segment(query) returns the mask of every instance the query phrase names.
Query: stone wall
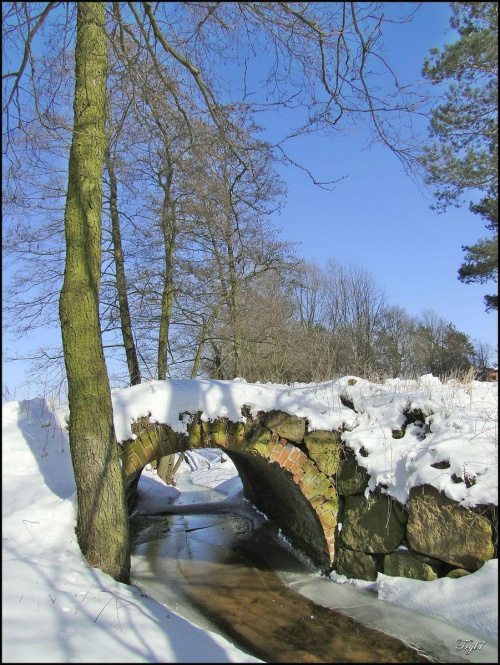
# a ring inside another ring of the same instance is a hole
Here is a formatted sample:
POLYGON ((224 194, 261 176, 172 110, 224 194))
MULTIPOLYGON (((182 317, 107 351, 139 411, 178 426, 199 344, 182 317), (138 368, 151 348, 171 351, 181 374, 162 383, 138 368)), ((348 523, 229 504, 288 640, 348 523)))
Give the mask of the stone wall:
POLYGON ((377 488, 367 499, 364 494, 369 478, 365 470, 358 465, 349 451, 339 466, 337 478, 337 487, 339 494, 339 521, 336 558, 334 568, 348 577, 374 581, 379 571, 387 575, 407 577, 422 580, 432 580, 441 577, 459 577, 470 573, 482 566, 485 561, 497 556, 497 507, 492 505, 480 506, 473 510, 468 510, 429 485, 414 487, 405 506, 383 493, 382 488, 377 488))
POLYGON ((489 504, 469 511, 428 485, 411 489, 408 503, 404 507, 377 487, 367 499, 365 493, 369 479, 368 472, 357 464, 353 451, 343 443, 341 431, 308 431, 306 419, 276 411, 251 416, 248 409, 242 408, 246 422, 233 422, 223 419, 213 422, 203 422, 201 413, 182 415, 189 420, 187 436, 176 434, 167 426, 145 420, 134 425, 135 440, 123 443, 122 466, 129 505, 133 505, 140 472, 146 464, 166 454, 191 448, 223 447, 239 471, 246 497, 278 524, 295 545, 302 549, 326 572, 334 569, 350 578, 375 580, 378 573, 424 580, 465 575, 479 568, 485 561, 497 556, 497 507, 489 504))

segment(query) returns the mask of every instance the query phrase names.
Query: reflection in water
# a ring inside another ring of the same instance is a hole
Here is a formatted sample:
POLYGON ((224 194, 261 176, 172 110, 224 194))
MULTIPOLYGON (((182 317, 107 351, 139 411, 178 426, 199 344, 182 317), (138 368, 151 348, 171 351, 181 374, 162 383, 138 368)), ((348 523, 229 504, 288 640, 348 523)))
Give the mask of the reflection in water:
POLYGON ((228 514, 186 514, 157 517, 135 517, 132 522, 136 543, 133 552, 132 576, 135 583, 179 613, 207 629, 219 632, 245 650, 269 662, 428 662, 432 660, 393 637, 367 627, 342 613, 320 606, 284 585, 273 569, 290 581, 312 576, 310 565, 278 543, 275 527, 267 521, 256 527, 248 516, 228 514))

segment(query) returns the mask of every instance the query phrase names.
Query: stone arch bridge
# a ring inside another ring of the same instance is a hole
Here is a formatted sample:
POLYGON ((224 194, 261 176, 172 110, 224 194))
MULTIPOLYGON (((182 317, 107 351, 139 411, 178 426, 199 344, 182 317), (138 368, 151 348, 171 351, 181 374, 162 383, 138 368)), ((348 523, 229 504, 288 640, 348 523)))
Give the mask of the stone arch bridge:
POLYGON ((137 487, 140 475, 145 465, 172 453, 199 448, 222 448, 235 464, 243 485, 245 497, 274 521, 291 540, 296 545, 304 551, 325 571, 331 570, 335 559, 335 535, 338 513, 338 500, 336 488, 336 474, 339 466, 342 449, 340 442, 341 431, 319 430, 308 432, 306 419, 278 411, 261 413, 254 419, 243 406, 242 413, 247 422, 234 422, 224 419, 208 422, 201 419, 201 412, 188 415, 187 435, 176 433, 168 425, 149 422, 149 418, 141 418, 131 426, 136 438, 122 443, 120 454, 128 504, 131 511, 137 499, 137 487))

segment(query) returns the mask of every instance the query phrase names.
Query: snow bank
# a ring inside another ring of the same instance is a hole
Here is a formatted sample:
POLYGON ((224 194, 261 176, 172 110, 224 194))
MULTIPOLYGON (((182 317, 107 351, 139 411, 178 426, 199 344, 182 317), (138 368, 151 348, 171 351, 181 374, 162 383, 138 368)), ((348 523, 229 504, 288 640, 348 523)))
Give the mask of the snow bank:
POLYGON ((453 624, 473 633, 489 641, 498 642, 498 558, 485 563, 482 568, 470 575, 457 579, 443 578, 427 582, 398 577, 392 577, 379 573, 377 577, 376 586, 379 600, 383 600, 421 613, 425 613, 453 624))
POLYGON ((262 662, 238 649, 222 637, 197 627, 151 598, 142 596, 137 589, 119 583, 97 569, 89 569, 75 540, 75 487, 66 433, 45 400, 37 399, 24 402, 11 402, 3 405, 3 467, 2 471, 3 525, 3 585, 2 589, 3 623, 2 662, 64 663, 141 662, 262 662))

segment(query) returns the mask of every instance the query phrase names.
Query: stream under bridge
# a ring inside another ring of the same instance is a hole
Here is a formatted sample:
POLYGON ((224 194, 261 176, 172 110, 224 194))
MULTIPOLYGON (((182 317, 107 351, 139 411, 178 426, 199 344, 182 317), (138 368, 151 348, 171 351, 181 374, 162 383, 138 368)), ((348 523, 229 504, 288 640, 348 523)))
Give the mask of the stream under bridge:
POLYGON ((141 473, 145 466, 168 455, 201 448, 221 448, 233 462, 242 481, 245 497, 276 523, 295 545, 304 551, 323 571, 331 571, 335 558, 335 537, 338 515, 338 500, 335 476, 342 452, 341 431, 316 430, 308 433, 306 419, 279 411, 261 413, 254 419, 242 409, 245 422, 220 419, 213 421, 202 421, 202 413, 182 414, 185 422, 187 417, 187 433, 176 433, 169 425, 149 422, 149 417, 143 417, 132 424, 132 431, 136 438, 121 443, 120 455, 128 505, 131 511, 137 501, 137 487, 141 473))

